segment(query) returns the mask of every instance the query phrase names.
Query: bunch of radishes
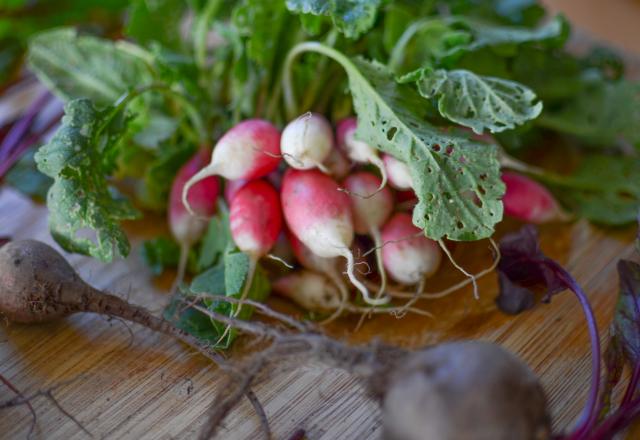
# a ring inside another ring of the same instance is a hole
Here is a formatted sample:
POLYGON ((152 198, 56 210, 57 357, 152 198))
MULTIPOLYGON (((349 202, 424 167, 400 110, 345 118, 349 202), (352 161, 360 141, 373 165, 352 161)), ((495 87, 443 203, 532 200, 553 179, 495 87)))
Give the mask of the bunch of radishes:
MULTIPOLYGON (((232 128, 216 143, 209 165, 204 165, 206 152, 201 151, 179 171, 171 194, 169 220, 174 237, 183 245, 178 281, 182 276, 189 246, 200 239, 204 232, 207 218, 214 213, 220 190, 219 177, 226 179, 224 195, 229 206, 231 235, 237 247, 250 257, 250 271, 242 297, 246 297, 258 260, 269 255, 279 238, 285 240, 301 268, 277 280, 274 284, 275 290, 308 310, 339 313, 350 308, 350 291, 342 272, 368 306, 379 306, 388 303, 387 274, 394 281, 404 286, 419 285, 436 272, 441 260, 441 243, 430 240, 413 224, 411 213, 415 198, 410 171, 406 164, 389 155, 380 157, 376 149, 356 138, 357 121, 354 117, 338 122, 335 132, 327 119, 320 114, 306 113, 289 123, 282 132, 268 121, 256 119, 243 121, 232 128), (367 274, 356 274, 356 265, 369 266, 355 257, 370 253, 354 245, 355 234, 369 236, 376 256, 378 284, 361 279, 367 274), (343 257, 346 264, 341 265, 338 257, 343 257), (374 286, 376 291, 371 293, 368 287, 374 286)), ((509 188, 505 201, 512 200, 513 209, 507 208, 507 212, 516 212, 521 197, 511 194, 510 179, 504 179, 509 188)), ((516 193, 524 185, 536 183, 518 175, 516 193)))

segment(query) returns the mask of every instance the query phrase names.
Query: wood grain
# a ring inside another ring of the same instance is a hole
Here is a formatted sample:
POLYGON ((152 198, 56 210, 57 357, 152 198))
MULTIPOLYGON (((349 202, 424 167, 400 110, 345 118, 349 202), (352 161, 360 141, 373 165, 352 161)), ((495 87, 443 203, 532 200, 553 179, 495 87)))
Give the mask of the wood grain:
MULTIPOLYGON (((219 372, 200 357, 178 343, 133 325, 92 315, 77 315, 62 321, 40 326, 0 326, 0 372, 26 395, 52 388, 55 399, 97 439, 182 439, 195 437, 215 393, 222 393, 219 372)), ((475 301, 467 288, 447 298, 419 304, 436 315, 435 320, 408 314, 402 319, 382 315, 368 321, 358 333, 351 332, 357 318, 342 320, 328 330, 334 334, 360 342, 376 337, 404 346, 417 347, 437 341, 476 337, 497 341, 522 356, 540 377, 547 391, 557 429, 569 427, 580 411, 590 385, 589 341, 580 308, 570 293, 562 293, 549 303, 517 317, 503 316, 492 305, 497 289, 493 274, 480 281, 481 300, 475 301)), ((305 429, 309 439, 367 439, 379 436, 379 411, 354 380, 343 372, 311 363, 278 375, 255 388, 265 407, 276 439, 285 439, 299 428, 305 429)), ((616 261, 620 258, 635 258, 631 244, 634 230, 605 231, 582 222, 542 227, 542 249, 568 267, 589 294, 606 345, 609 324, 617 294, 616 261)), ((154 286, 135 248, 128 260, 106 265, 75 255, 67 256, 83 277, 96 286, 126 296, 132 301, 159 311, 167 300, 166 292, 154 286)), ((35 238, 51 243, 46 226, 46 210, 8 188, 0 189, 0 232, 16 239, 35 238)), ((89 437, 43 396, 32 400, 38 416, 35 439, 81 439, 89 437)), ((220 439, 260 439, 259 423, 247 401, 229 416, 220 439)), ((26 406, 0 411, 0 439, 25 438, 32 420, 26 406)), ((487 243, 457 245, 454 255, 468 270, 478 271, 491 261, 487 243)), ((429 290, 441 289, 462 277, 448 265, 435 276, 429 290)), ((131 225, 138 237, 156 232, 163 227, 148 222, 131 225)), ((0 402, 13 395, 6 387, 0 387, 0 402)), ((519 226, 506 222, 501 232, 519 226)))

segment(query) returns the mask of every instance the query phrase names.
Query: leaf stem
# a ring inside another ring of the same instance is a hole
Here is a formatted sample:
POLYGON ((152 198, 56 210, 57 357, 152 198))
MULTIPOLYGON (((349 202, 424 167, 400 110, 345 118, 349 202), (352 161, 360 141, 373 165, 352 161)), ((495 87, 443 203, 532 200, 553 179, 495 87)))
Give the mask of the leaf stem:
POLYGON ((206 67, 206 59, 207 41, 208 27, 211 20, 217 13, 222 4, 222 0, 209 0, 206 5, 202 14, 198 19, 195 26, 194 37, 194 48, 196 64, 203 71, 206 67))
POLYGON ((292 119, 298 114, 298 110, 296 102, 295 89, 292 79, 292 64, 296 57, 305 52, 314 52, 322 54, 334 60, 340 64, 346 69, 348 65, 349 61, 345 55, 339 51, 319 42, 311 41, 300 43, 292 48, 287 56, 285 61, 283 78, 282 83, 285 105, 286 115, 288 119, 292 119))
POLYGON ((549 260, 548 265, 564 283, 565 286, 574 293, 581 305, 587 323, 591 344, 592 375, 591 386, 587 403, 584 408, 579 421, 571 435, 567 436, 567 439, 579 439, 593 427, 598 413, 598 400, 600 389, 600 358, 601 352, 600 341, 597 324, 592 308, 585 293, 571 275, 555 261, 549 260))
POLYGON ((191 121, 196 131, 200 144, 207 144, 207 136, 204 123, 198 111, 192 103, 181 93, 171 88, 166 84, 162 83, 153 83, 127 92, 118 99, 103 123, 96 132, 97 136, 112 122, 113 118, 126 108, 127 105, 134 99, 149 91, 158 91, 177 100, 182 107, 191 121))
POLYGON ((421 20, 414 23, 405 30, 394 46, 389 57, 388 66, 391 71, 395 72, 397 68, 402 61, 403 54, 406 47, 411 40, 421 29, 434 20, 421 20))

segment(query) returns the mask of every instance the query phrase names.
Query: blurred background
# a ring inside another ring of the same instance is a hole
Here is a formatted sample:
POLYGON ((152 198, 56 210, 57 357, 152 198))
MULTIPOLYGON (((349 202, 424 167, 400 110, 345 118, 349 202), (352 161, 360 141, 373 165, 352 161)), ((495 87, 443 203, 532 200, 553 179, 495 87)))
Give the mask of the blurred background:
POLYGON ((636 0, 543 0, 542 3, 546 5, 551 12, 561 12, 568 16, 574 26, 590 32, 593 36, 605 39, 614 45, 630 53, 640 55, 640 1, 636 0))

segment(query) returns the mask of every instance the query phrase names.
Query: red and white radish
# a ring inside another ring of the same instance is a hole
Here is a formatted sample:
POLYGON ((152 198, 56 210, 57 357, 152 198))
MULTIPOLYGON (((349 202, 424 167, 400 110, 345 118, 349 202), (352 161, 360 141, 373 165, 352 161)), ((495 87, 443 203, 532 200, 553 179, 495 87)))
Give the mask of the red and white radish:
POLYGON ((381 296, 386 288, 386 274, 382 261, 382 242, 380 230, 394 210, 393 195, 390 189, 385 186, 381 186, 383 180, 372 173, 363 171, 350 175, 342 184, 350 195, 353 211, 354 229, 357 234, 369 234, 374 242, 376 258, 381 282, 380 288, 377 296, 381 296), (367 198, 360 197, 356 194, 374 194, 367 198))
POLYGON ((273 288, 276 293, 288 298, 306 310, 312 311, 323 312, 334 311, 340 308, 342 302, 341 298, 341 294, 336 286, 326 277, 318 273, 308 270, 300 270, 280 278, 273 283, 273 288))
POLYGON ((182 195, 182 201, 190 212, 191 210, 187 196, 192 186, 199 181, 209 176, 218 175, 229 180, 245 179, 250 180, 262 177, 276 169, 280 161, 280 134, 277 128, 268 121, 257 119, 250 119, 242 122, 233 127, 223 136, 218 141, 213 151, 210 163, 196 174, 185 184, 182 195))
POLYGON ((182 201, 183 187, 208 161, 209 153, 208 149, 201 149, 179 170, 173 182, 169 198, 168 223, 173 236, 180 245, 180 255, 177 275, 172 291, 177 287, 184 277, 190 248, 195 243, 202 237, 207 227, 207 223, 204 217, 209 217, 215 214, 219 192, 219 179, 215 176, 210 176, 199 181, 193 186, 188 196, 188 201, 195 215, 190 214, 182 201))
POLYGON ((323 163, 324 167, 333 178, 337 180, 343 180, 349 173, 351 171, 352 165, 339 148, 332 148, 329 154, 323 163))
POLYGON ((282 134, 281 144, 280 148, 283 156, 288 165, 295 169, 305 170, 316 168, 327 171, 322 164, 329 155, 334 146, 333 132, 331 126, 324 116, 314 113, 308 112, 291 121, 285 128, 282 134))
POLYGON ((333 257, 329 258, 321 257, 314 253, 292 233, 289 231, 288 236, 292 251, 298 262, 305 268, 311 271, 325 275, 333 284, 338 290, 340 294, 341 300, 340 306, 335 309, 335 314, 326 321, 330 321, 342 313, 349 299, 349 292, 341 275, 338 268, 338 261, 337 257, 333 257))
POLYGON ((506 186, 506 191, 502 200, 503 202, 505 215, 513 217, 526 222, 539 224, 556 220, 565 220, 568 216, 563 211, 553 196, 546 188, 535 181, 525 176, 511 172, 503 172, 502 179, 506 186))
POLYGON ((382 178, 380 186, 371 193, 365 193, 365 195, 372 195, 386 186, 387 180, 387 173, 383 162, 375 149, 363 141, 356 139, 355 134, 357 127, 357 118, 348 118, 339 122, 336 129, 338 146, 342 149, 353 162, 360 164, 371 164, 377 167, 380 171, 382 178))
POLYGON ((403 162, 388 154, 383 154, 383 160, 384 166, 388 176, 389 183, 398 190, 413 190, 413 179, 412 179, 409 167, 403 162))
MULTIPOLYGON (((234 317, 241 311, 242 301, 246 300, 252 284, 258 260, 262 257, 267 255, 276 242, 282 230, 282 217, 278 193, 270 184, 263 180, 254 180, 243 186, 235 195, 230 203, 229 219, 231 235, 237 247, 249 257, 249 269, 240 298, 241 302, 235 311, 234 317)), ((226 331, 222 338, 226 335, 226 331)))
POLYGON ((353 255, 350 249, 354 237, 353 220, 349 196, 339 191, 339 185, 330 177, 316 170, 304 171, 290 169, 285 174, 281 193, 284 216, 291 232, 316 255, 327 258, 342 256, 347 260, 347 274, 351 282, 361 293, 365 302, 371 305, 380 305, 388 302, 388 298, 375 299, 371 297, 368 290, 356 277, 354 271, 355 264, 353 255))
POLYGON ((382 255, 384 266, 390 276, 397 282, 410 285, 418 283, 430 276, 437 271, 441 261, 441 250, 437 242, 431 240, 424 236, 422 231, 414 225, 410 214, 401 212, 395 214, 384 226, 381 233, 383 242, 382 255))
POLYGON ((230 180, 225 182, 224 193, 224 197, 227 205, 230 205, 232 200, 238 191, 249 182, 243 179, 238 179, 236 180, 230 180))

